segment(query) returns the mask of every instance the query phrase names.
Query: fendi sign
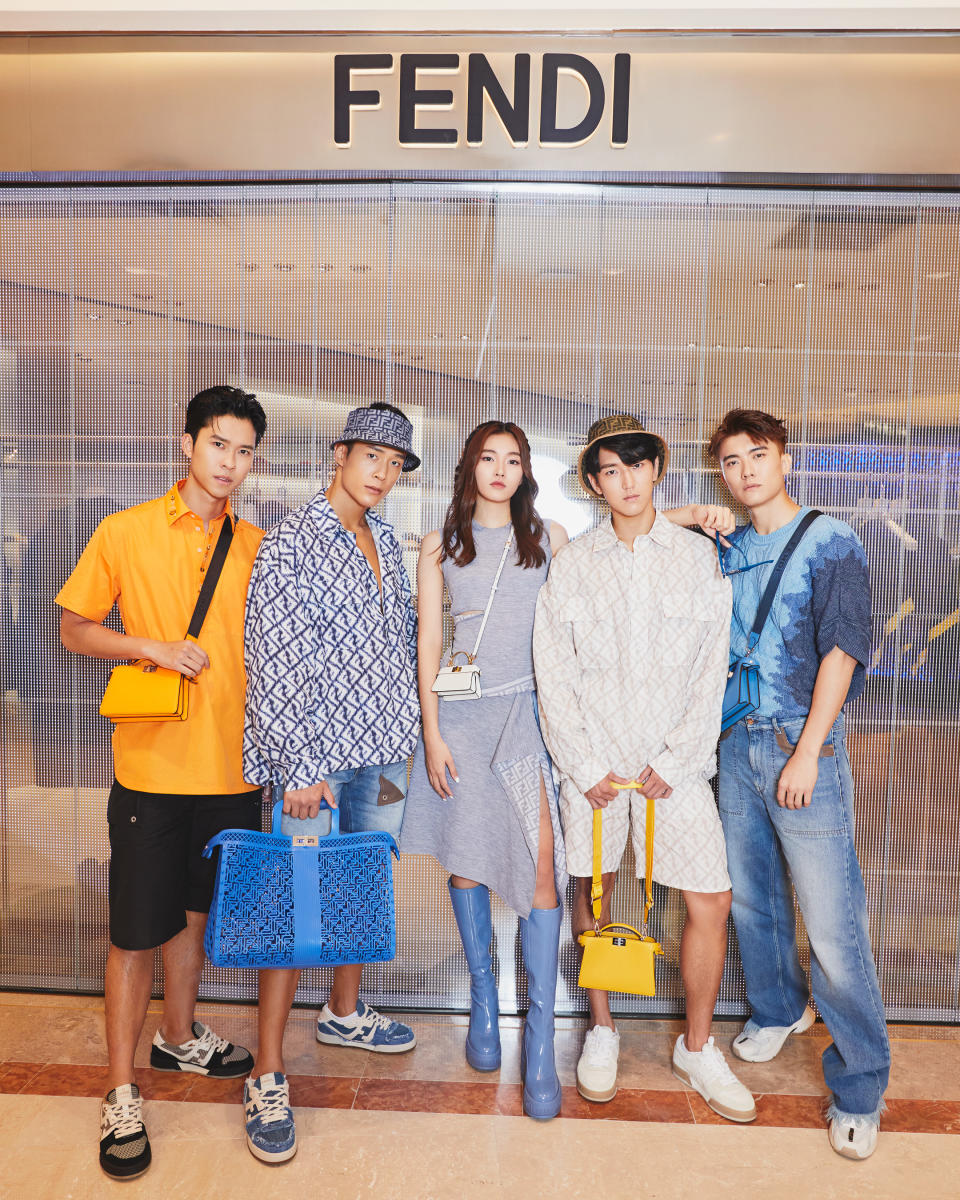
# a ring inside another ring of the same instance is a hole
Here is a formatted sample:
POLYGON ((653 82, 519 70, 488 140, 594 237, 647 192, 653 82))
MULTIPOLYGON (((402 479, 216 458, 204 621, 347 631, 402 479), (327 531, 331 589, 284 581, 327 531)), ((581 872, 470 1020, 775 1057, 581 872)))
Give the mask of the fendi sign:
POLYGON ((482 145, 488 137, 497 136, 513 147, 526 147, 532 141, 540 146, 577 147, 604 131, 612 147, 624 147, 628 143, 631 59, 629 52, 607 56, 602 66, 583 54, 549 52, 538 56, 535 70, 531 53, 514 53, 508 73, 497 72, 486 53, 390 53, 338 54, 334 56, 333 138, 337 147, 350 147, 370 130, 372 118, 357 115, 373 111, 388 119, 378 77, 391 76, 396 84, 393 121, 399 145, 410 147, 482 145), (567 111, 577 115, 561 117, 560 96, 562 82, 567 84, 567 111), (449 77, 458 77, 466 83, 459 104, 449 77), (443 122, 426 124, 422 118, 425 113, 446 113, 443 122))

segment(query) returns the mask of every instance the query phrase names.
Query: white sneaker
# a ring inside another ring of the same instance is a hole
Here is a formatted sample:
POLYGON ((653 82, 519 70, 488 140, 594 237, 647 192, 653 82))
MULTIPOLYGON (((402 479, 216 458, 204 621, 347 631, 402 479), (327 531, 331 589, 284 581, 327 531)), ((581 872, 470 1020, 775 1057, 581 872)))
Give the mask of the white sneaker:
POLYGON ((606 1102, 612 1100, 617 1091, 617 1073, 620 1037, 618 1032, 605 1026, 597 1025, 587 1031, 583 1049, 577 1065, 577 1090, 585 1099, 596 1102, 606 1102))
POLYGON ((878 1138, 878 1126, 876 1122, 867 1118, 855 1116, 833 1116, 829 1123, 829 1138, 832 1149, 841 1156, 856 1160, 863 1160, 872 1155, 876 1147, 878 1138))
POLYGON ((728 1066, 720 1049, 715 1046, 713 1037, 709 1038, 699 1053, 687 1050, 682 1034, 676 1042, 673 1054, 673 1074, 698 1092, 712 1109, 720 1115, 730 1120, 744 1123, 753 1121, 757 1114, 752 1094, 739 1081, 728 1066))
POLYGON ((744 1061, 755 1062, 764 1062, 772 1060, 779 1053, 790 1034, 803 1032, 815 1023, 816 1017, 815 1012, 807 1006, 800 1018, 790 1026, 782 1027, 766 1027, 754 1029, 745 1028, 734 1040, 732 1044, 733 1052, 744 1061))

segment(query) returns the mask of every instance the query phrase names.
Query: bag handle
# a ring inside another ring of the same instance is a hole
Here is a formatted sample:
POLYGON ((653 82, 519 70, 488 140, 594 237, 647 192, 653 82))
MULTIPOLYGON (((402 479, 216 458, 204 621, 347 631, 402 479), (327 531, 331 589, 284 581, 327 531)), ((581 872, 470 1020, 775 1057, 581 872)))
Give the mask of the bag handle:
MULTIPOLYGON (((272 834, 276 836, 296 836, 294 835, 283 835, 281 824, 283 801, 283 791, 281 785, 274 785, 273 792, 275 799, 272 812, 272 834), (277 790, 279 786, 280 790, 279 798, 277 796, 277 790)), ((321 809, 327 808, 331 814, 331 826, 328 834, 321 836, 328 837, 340 837, 340 817, 339 808, 330 806, 325 799, 321 799, 321 809)))
MULTIPOLYGON (((596 933, 601 932, 599 923, 603 895, 602 874, 602 809, 597 808, 593 814, 593 872, 591 892, 592 907, 596 933)), ((649 917, 653 906, 652 881, 654 833, 655 827, 655 800, 646 796, 645 860, 645 897, 643 917, 643 937, 647 937, 649 917)), ((641 785, 636 782, 626 785, 615 785, 617 790, 640 789, 641 785)))
POLYGON ((196 602, 186 635, 187 639, 197 641, 217 585, 233 538, 234 528, 230 516, 225 513, 221 530, 211 561, 196 602))
MULTIPOLYGON (((476 659, 495 595, 512 541, 513 535, 513 529, 511 525, 484 612, 482 621, 477 636, 472 654, 467 655, 468 663, 472 664, 476 659)), ((465 652, 461 652, 451 656, 447 666, 452 666, 456 656, 465 652)))
POLYGON ((757 645, 771 608, 782 577, 790 559, 799 543, 812 523, 823 514, 820 510, 811 509, 803 518, 782 552, 771 574, 760 602, 747 644, 747 655, 751 654, 757 645))

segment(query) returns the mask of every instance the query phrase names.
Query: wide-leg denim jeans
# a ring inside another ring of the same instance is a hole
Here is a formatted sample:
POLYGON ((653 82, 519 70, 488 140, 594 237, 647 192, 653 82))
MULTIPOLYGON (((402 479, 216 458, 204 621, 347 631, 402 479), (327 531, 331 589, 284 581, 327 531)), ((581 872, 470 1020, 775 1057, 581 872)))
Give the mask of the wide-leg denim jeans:
POLYGON ((793 720, 748 719, 737 724, 719 746, 719 802, 733 892, 733 913, 752 1014, 749 1027, 788 1026, 800 1018, 808 999, 808 986, 798 956, 791 880, 809 937, 812 993, 833 1041, 823 1054, 824 1078, 833 1095, 833 1112, 879 1119, 889 1075, 890 1055, 885 1018, 869 939, 864 885, 854 846, 853 781, 845 745, 843 713, 833 727, 818 759, 818 778, 810 806, 794 811, 776 803, 777 781, 803 729, 805 717, 793 720))

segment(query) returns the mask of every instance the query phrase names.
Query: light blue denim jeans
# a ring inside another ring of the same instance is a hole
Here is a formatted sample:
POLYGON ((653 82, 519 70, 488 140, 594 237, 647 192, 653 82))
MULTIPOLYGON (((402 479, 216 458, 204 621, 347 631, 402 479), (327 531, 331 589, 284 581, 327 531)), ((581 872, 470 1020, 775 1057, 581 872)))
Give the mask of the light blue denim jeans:
MULTIPOLYGON (((326 779, 340 811, 340 829, 342 833, 385 831, 398 840, 402 822, 407 786, 407 760, 388 764, 375 764, 329 774, 326 779)), ((330 813, 322 808, 316 818, 296 818, 284 813, 281 820, 281 833, 290 836, 305 834, 327 835, 330 828, 330 813)))
POLYGON ((747 1028, 788 1026, 800 1018, 808 999, 808 985, 798 958, 793 900, 794 887, 809 938, 812 994, 833 1041, 823 1053, 824 1078, 833 1095, 832 1113, 879 1119, 889 1075, 890 1052, 884 1013, 869 937, 864 885, 854 846, 853 780, 845 744, 843 713, 832 728, 818 762, 818 779, 809 807, 795 810, 778 807, 776 795, 779 776, 803 729, 805 718, 782 721, 767 718, 742 720, 719 745, 719 804, 733 889, 733 914, 752 1014, 747 1028))

